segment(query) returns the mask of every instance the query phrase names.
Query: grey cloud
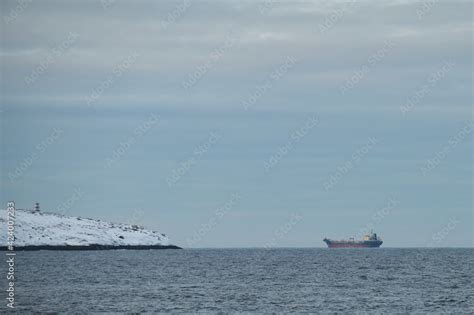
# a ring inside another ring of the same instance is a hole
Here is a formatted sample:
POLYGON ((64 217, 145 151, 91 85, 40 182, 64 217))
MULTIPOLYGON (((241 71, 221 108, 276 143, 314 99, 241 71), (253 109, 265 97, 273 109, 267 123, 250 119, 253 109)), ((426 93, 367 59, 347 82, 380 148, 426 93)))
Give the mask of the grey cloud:
MULTIPOLYGON (((358 88, 362 90, 397 88, 410 91, 434 68, 447 59, 454 59, 459 66, 451 75, 458 80, 470 79, 472 25, 471 2, 439 2, 420 20, 416 14, 421 4, 404 1, 377 3, 363 1, 350 4, 343 2, 304 1, 297 4, 286 1, 276 3, 263 15, 259 9, 263 2, 244 1, 210 2, 191 1, 188 8, 164 29, 162 23, 181 1, 144 1, 132 2, 118 0, 105 10, 99 1, 71 2, 47 1, 30 3, 16 20, 3 27, 1 53, 4 71, 10 79, 5 84, 6 100, 21 99, 26 92, 31 97, 50 99, 61 91, 61 98, 79 99, 105 78, 117 63, 133 51, 137 51, 141 56, 127 74, 108 92, 126 95, 143 95, 144 100, 149 97, 178 103, 195 102, 202 95, 202 101, 209 99, 205 93, 217 93, 216 97, 229 96, 232 102, 237 102, 268 75, 286 56, 293 55, 301 61, 285 79, 284 89, 288 95, 306 94, 305 89, 322 88, 336 90, 353 71, 365 63, 370 55, 382 46, 385 40, 392 40, 397 44, 388 57, 384 58, 358 88), (239 45, 228 50, 192 91, 182 92, 181 84, 194 69, 209 60, 211 52, 222 44, 230 30, 239 35, 239 45), (46 71, 33 87, 25 88, 23 80, 53 49, 62 42, 69 32, 77 32, 80 36, 76 43, 46 71), (345 7, 344 15, 323 34, 319 32, 319 27, 334 11, 345 7)), ((2 19, 14 8, 17 1, 3 2, 2 19)), ((103 100, 114 99, 112 95, 105 94, 103 100)))

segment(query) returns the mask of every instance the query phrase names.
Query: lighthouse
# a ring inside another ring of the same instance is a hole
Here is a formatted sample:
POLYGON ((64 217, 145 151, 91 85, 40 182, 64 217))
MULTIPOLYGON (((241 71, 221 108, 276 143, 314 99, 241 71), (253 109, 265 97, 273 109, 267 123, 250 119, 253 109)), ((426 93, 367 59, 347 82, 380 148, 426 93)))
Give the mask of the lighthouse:
POLYGON ((38 202, 35 203, 34 212, 40 212, 40 206, 38 202))

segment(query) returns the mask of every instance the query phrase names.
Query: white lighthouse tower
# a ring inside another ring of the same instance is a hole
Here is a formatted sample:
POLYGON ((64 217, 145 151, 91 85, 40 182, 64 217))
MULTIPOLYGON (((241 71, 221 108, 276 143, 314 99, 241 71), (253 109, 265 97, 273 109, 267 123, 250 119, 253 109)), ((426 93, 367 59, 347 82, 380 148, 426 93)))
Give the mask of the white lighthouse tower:
POLYGON ((40 206, 38 202, 35 203, 34 212, 40 212, 40 206))

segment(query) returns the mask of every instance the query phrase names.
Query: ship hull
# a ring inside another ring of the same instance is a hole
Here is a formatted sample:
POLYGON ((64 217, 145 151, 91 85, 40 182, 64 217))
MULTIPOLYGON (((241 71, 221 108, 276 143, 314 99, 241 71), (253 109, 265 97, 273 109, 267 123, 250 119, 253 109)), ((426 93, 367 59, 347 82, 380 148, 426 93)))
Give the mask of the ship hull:
POLYGON ((383 242, 381 241, 359 241, 361 242, 353 241, 337 241, 325 240, 325 242, 329 248, 377 248, 381 246, 383 242))

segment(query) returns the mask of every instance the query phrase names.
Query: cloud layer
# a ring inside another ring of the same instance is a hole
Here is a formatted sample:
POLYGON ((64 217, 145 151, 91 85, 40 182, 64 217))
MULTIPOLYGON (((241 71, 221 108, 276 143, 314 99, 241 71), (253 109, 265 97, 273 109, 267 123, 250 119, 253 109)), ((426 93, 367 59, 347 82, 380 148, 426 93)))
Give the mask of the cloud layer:
POLYGON ((260 106, 281 107, 297 96, 300 100, 296 107, 307 108, 317 98, 324 101, 324 106, 333 107, 354 103, 364 107, 372 96, 390 103, 393 92, 406 95, 425 81, 430 73, 448 61, 456 62, 456 69, 437 87, 436 95, 453 101, 452 106, 466 106, 470 94, 472 29, 471 2, 441 2, 432 4, 397 1, 378 3, 351 1, 346 2, 306 1, 295 4, 288 2, 262 1, 197 2, 183 0, 158 2, 145 1, 132 4, 126 1, 88 1, 79 3, 49 2, 24 2, 24 8, 15 15, 19 5, 16 1, 3 2, 2 18, 3 24, 1 53, 3 70, 7 79, 3 85, 5 100, 16 104, 37 102, 50 104, 79 105, 131 54, 139 54, 138 58, 111 87, 104 91, 99 103, 105 105, 218 106, 238 107, 246 97, 290 56, 299 62, 278 85, 278 90, 266 96, 260 106), (390 48, 357 83, 357 88, 346 97, 340 96, 341 87, 369 62, 369 58, 385 47, 387 42, 391 43, 390 48), (208 64, 206 71, 190 89, 183 88, 193 75, 208 64), (27 78, 46 62, 47 67, 33 84, 27 84, 27 78), (53 52, 67 45, 59 56, 53 52), (70 43, 71 33, 78 38, 70 43), (216 50, 222 53, 214 59, 216 50), (226 46, 230 39, 235 42, 226 46))

